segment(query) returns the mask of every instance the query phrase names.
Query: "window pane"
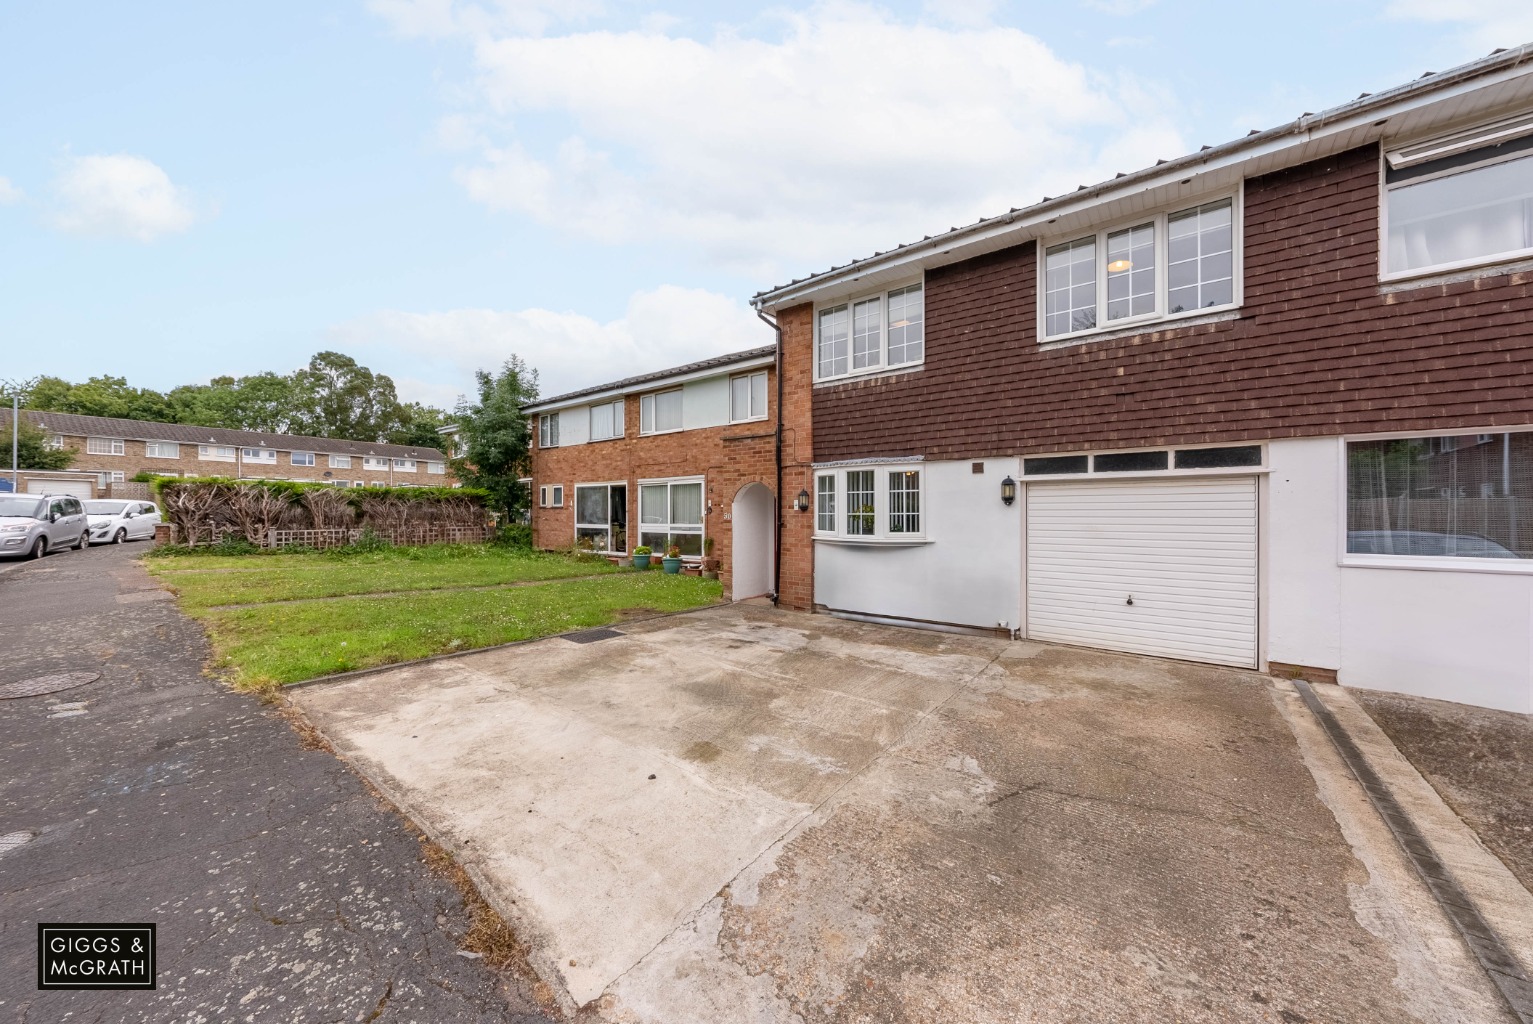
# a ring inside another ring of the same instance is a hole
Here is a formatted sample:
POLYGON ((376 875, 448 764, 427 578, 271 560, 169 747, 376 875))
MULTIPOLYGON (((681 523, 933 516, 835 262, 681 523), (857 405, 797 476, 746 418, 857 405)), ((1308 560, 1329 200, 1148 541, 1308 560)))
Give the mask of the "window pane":
POLYGON ((846 520, 846 534, 854 536, 872 536, 875 532, 875 474, 873 470, 858 470, 846 472, 847 515, 846 520))
POLYGON ((669 544, 669 536, 667 532, 642 531, 640 535, 640 544, 651 548, 653 554, 663 556, 669 544))
POLYGON ((1195 469, 1222 468, 1246 466, 1259 466, 1262 461, 1262 447, 1258 445, 1184 450, 1176 451, 1175 464, 1177 469, 1195 469))
POLYGON ((1108 321, 1154 313, 1156 301, 1154 224, 1138 226, 1109 235, 1107 241, 1107 317, 1108 321))
POLYGON ((889 323, 888 332, 888 364, 897 365, 919 361, 924 358, 924 293, 922 285, 917 284, 890 292, 888 298, 889 323))
POLYGON ((640 488, 640 521, 644 524, 664 524, 668 522, 668 488, 664 483, 654 485, 645 485, 640 488))
POLYGON ((1387 193, 1388 239, 1388 270, 1397 272, 1481 258, 1533 248, 1533 157, 1524 157, 1392 189, 1387 193))
POLYGON ((817 477, 816 498, 816 529, 821 532, 834 533, 836 520, 835 497, 835 475, 825 474, 817 477))
POLYGON ((1499 433, 1359 442, 1347 444, 1348 502, 1347 550, 1351 553, 1513 559, 1533 557, 1533 433, 1499 433))
POLYGON ((608 511, 608 488, 604 486, 577 486, 576 491, 576 522, 580 524, 605 525, 609 522, 608 511))
POLYGON ((590 410, 590 435, 593 440, 608 439, 612 437, 612 408, 611 403, 593 406, 590 410))
POLYGON ((1132 452, 1097 455, 1093 457, 1093 469, 1097 472, 1119 472, 1165 470, 1169 465, 1169 452, 1163 450, 1155 451, 1132 452))
POLYGON ((754 375, 750 378, 751 394, 751 416, 756 417, 765 417, 767 413, 767 374, 763 372, 754 375))
POLYGON ((641 433, 649 433, 654 432, 655 404, 653 395, 641 396, 641 433))
POLYGON ((700 557, 702 553, 702 532, 672 532, 669 538, 669 544, 677 546, 682 557, 700 557))
POLYGON ((702 485, 698 483, 670 484, 670 523, 674 525, 702 525, 702 485))
POLYGON ((1168 220, 1168 236, 1170 259, 1168 270, 1169 292, 1169 313, 1175 313, 1227 304, 1233 301, 1233 257, 1232 200, 1225 200, 1173 215, 1168 220))
POLYGON ((682 391, 676 390, 655 395, 655 416, 654 431, 659 432, 682 429, 682 391))
POLYGON ((898 471, 889 473, 889 533, 894 534, 911 534, 920 532, 919 486, 920 476, 919 471, 898 471))
POLYGON ((1050 248, 1045 256, 1048 285, 1046 292, 1046 333, 1050 336, 1096 327, 1096 243, 1094 238, 1086 238, 1050 248))
POLYGON ((880 365, 882 352, 881 346, 882 330, 881 300, 876 298, 856 303, 853 307, 852 363, 854 369, 880 365))
POLYGON ((849 308, 843 305, 822 311, 819 318, 818 361, 818 372, 821 377, 840 375, 848 373, 849 325, 849 308))
POLYGON ((602 552, 609 551, 609 539, 608 530, 604 527, 597 528, 587 527, 576 527, 576 544, 581 550, 602 552))
POLYGON ((1089 472, 1089 457, 1085 455, 1071 456, 1037 457, 1024 459, 1023 476, 1058 474, 1085 473, 1089 472))
POLYGON ((751 379, 743 376, 730 379, 730 417, 734 422, 751 418, 750 401, 751 379))

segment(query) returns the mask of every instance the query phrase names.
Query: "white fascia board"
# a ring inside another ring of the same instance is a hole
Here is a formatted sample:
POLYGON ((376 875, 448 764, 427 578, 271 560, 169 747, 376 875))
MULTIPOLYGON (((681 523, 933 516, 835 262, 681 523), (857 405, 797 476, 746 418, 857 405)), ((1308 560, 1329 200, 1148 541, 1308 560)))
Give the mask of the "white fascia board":
POLYGON ((529 414, 537 414, 594 404, 624 396, 667 390, 682 384, 713 377, 726 377, 750 370, 775 366, 775 356, 770 355, 721 366, 717 366, 686 374, 664 377, 625 387, 614 387, 601 391, 584 394, 557 402, 531 404, 524 407, 523 412, 529 414))
POLYGON ((904 268, 913 276, 918 268, 947 265, 1036 238, 1042 225, 1138 193, 1166 188, 1189 176, 1234 171, 1273 155, 1287 155, 1286 165, 1293 166, 1327 155, 1321 142, 1376 125, 1375 142, 1385 134, 1379 122, 1533 73, 1533 43, 1516 49, 1437 77, 1430 88, 1422 88, 1420 80, 1354 101, 1318 115, 1308 115, 1290 123, 1149 168, 932 238, 758 295, 751 301, 758 310, 770 313, 845 291, 848 282, 874 274, 883 275, 904 268), (1482 70, 1482 65, 1497 62, 1506 65, 1493 71, 1482 70))

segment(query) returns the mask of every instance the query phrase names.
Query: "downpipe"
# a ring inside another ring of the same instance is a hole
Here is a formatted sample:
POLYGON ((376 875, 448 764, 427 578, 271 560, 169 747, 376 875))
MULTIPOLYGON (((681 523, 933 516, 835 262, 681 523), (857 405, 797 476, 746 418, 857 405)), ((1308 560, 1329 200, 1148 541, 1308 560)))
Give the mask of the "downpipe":
POLYGON ((775 343, 776 408, 774 436, 775 501, 773 579, 770 599, 774 607, 778 606, 780 591, 783 518, 782 486, 783 482, 783 464, 782 460, 783 442, 783 369, 782 332, 779 324, 757 308, 756 315, 774 331, 775 343))

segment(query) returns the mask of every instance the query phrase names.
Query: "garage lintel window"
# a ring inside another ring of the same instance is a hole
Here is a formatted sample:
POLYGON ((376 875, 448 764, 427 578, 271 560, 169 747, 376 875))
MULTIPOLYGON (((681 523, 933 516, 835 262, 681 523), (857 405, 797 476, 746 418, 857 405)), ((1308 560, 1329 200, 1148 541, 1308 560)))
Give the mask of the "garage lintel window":
POLYGON ((1039 338, 1051 340, 1140 323, 1229 309, 1238 306, 1240 291, 1240 210, 1237 196, 1225 196, 1194 206, 1144 216, 1042 247, 1039 322, 1039 338))
POLYGON ((920 466, 861 465, 817 470, 815 485, 815 535, 823 539, 840 539, 865 543, 894 542, 924 539, 924 482, 920 466))
POLYGON ((1533 568, 1533 431, 1407 437, 1346 442, 1347 483, 1345 561, 1354 564, 1391 564, 1410 567, 1434 565, 1528 571, 1533 568))
POLYGON ((817 312, 815 376, 816 381, 914 366, 924 361, 924 284, 916 282, 905 286, 824 307, 817 312))
POLYGON ((701 478, 643 481, 639 487, 640 543, 649 547, 658 555, 674 545, 679 548, 683 557, 700 558, 703 553, 703 482, 701 478))

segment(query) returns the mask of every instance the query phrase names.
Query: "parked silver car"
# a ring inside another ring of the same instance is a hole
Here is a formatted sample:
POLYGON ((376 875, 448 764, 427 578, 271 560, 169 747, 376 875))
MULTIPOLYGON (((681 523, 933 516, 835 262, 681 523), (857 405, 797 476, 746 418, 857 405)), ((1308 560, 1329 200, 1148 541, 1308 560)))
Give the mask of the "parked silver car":
POLYGON ((89 543, 87 516, 80 500, 71 495, 44 495, 0 494, 0 557, 24 557, 41 558, 50 551, 72 546, 83 550, 89 543))
POLYGON ((86 500, 84 506, 89 524, 89 543, 122 543, 129 540, 150 539, 154 537, 156 524, 161 521, 160 511, 153 503, 135 500, 111 499, 86 500))

